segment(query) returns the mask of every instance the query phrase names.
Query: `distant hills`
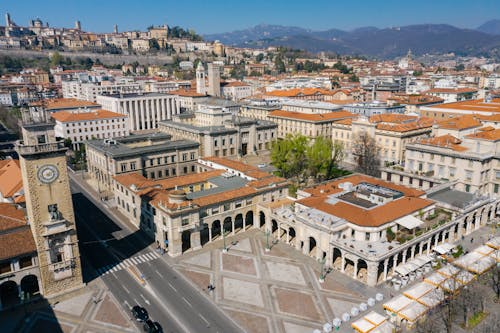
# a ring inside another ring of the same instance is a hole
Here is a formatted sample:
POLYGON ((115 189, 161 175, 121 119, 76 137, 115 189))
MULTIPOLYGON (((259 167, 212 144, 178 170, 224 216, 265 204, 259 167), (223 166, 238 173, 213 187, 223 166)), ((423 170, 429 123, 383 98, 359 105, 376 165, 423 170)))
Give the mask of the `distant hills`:
POLYGON ((496 19, 497 20, 491 20, 486 22, 480 26, 475 30, 477 30, 484 33, 495 35, 500 35, 500 20, 496 19))
POLYGON ((443 54, 453 52, 459 55, 487 56, 500 59, 500 34, 494 32, 499 30, 500 20, 493 20, 482 25, 476 30, 459 28, 444 24, 425 24, 386 28, 364 27, 348 31, 333 29, 322 31, 313 31, 305 28, 263 24, 247 29, 225 33, 205 35, 204 40, 219 40, 225 44, 243 47, 260 48, 271 46, 284 46, 307 50, 311 52, 329 51, 344 54, 355 54, 381 58, 391 58, 404 56, 410 48, 415 55, 428 54, 443 54))

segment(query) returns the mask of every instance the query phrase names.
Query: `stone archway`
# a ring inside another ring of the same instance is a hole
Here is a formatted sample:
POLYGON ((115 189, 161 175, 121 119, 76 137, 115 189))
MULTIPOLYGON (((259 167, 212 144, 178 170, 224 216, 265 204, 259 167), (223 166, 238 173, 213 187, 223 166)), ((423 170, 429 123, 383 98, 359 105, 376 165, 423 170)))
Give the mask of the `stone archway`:
POLYGON ((222 236, 221 235, 221 224, 220 220, 215 220, 212 224, 211 231, 212 229, 212 241, 218 237, 222 236))
POLYGON ((294 228, 292 227, 290 227, 288 231, 288 243, 293 245, 296 237, 296 232, 294 228))
POLYGON ((266 217, 264 213, 265 212, 260 211, 259 214, 259 228, 265 228, 266 221, 266 217))
POLYGON ((340 270, 342 269, 342 254, 340 249, 336 248, 334 248, 333 251, 332 260, 332 264, 335 269, 340 270))
POLYGON ((234 230, 235 234, 238 230, 243 230, 243 215, 241 214, 237 214, 234 221, 234 230))
POLYGON ((223 226, 223 232, 227 233, 231 233, 233 230, 232 222, 232 218, 231 217, 227 217, 224 219, 223 226))
POLYGON ((358 259, 357 263, 357 267, 356 278, 361 281, 365 283, 367 282, 367 265, 366 261, 362 259, 358 259))
POLYGON ((253 211, 248 211, 245 216, 245 224, 246 228, 250 228, 251 225, 252 227, 254 223, 253 219, 254 215, 253 211))
POLYGON ((309 237, 309 245, 308 254, 313 257, 316 257, 317 249, 317 243, 314 237, 310 236, 312 237, 309 237))
POLYGON ((0 285, 0 298, 2 306, 3 307, 13 306, 14 305, 19 304, 20 301, 19 292, 18 286, 16 282, 9 280, 10 281, 6 281, 0 285))
POLYGON ((20 286, 21 286, 21 290, 24 292, 27 297, 31 297, 34 295, 39 293, 39 287, 38 280, 37 276, 33 275, 28 275, 22 278, 20 286))

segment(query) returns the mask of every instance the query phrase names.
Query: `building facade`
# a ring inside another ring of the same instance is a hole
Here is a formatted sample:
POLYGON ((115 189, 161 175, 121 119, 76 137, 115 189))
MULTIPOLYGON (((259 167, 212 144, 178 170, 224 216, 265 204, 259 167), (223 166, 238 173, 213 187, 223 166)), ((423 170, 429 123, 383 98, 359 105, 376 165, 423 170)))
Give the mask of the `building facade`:
POLYGON ((173 115, 180 113, 180 105, 176 100, 174 96, 169 94, 151 93, 141 93, 137 94, 117 94, 97 96, 98 103, 102 105, 103 109, 128 116, 128 125, 131 131, 149 130, 158 128, 158 122, 171 119, 173 115))
POLYGON ((116 139, 92 140, 86 142, 87 167, 89 175, 96 183, 98 192, 103 196, 111 197, 115 176, 126 173, 138 173, 149 179, 167 178, 196 172, 196 162, 198 158, 199 143, 187 140, 171 140, 171 135, 156 132, 151 134, 135 135, 116 139))

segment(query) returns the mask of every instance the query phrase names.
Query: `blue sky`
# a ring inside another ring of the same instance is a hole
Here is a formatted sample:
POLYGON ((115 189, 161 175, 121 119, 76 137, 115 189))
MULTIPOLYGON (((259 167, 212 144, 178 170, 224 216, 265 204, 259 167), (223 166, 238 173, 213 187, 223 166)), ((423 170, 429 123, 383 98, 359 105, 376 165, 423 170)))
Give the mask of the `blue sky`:
POLYGON ((112 31, 114 23, 118 24, 120 31, 137 29, 144 30, 151 24, 157 25, 165 23, 194 29, 200 34, 223 32, 246 28, 262 23, 298 26, 315 30, 325 30, 331 28, 347 30, 364 26, 386 27, 425 23, 444 23, 466 28, 474 28, 491 19, 500 19, 500 0, 328 0, 246 0, 242 1, 202 0, 73 0, 0 0, 0 11, 2 18, 0 25, 4 25, 3 16, 7 11, 18 25, 26 25, 30 19, 39 18, 53 26, 73 27, 75 20, 80 19, 83 30, 99 32, 112 31))

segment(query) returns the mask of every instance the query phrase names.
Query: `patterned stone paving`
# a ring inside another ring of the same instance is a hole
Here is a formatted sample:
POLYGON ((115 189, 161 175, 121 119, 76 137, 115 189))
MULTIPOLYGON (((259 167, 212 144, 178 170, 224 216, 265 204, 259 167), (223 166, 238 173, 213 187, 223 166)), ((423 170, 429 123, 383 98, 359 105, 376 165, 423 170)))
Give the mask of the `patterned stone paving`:
POLYGON ((250 257, 245 257, 237 255, 226 254, 221 257, 222 261, 222 266, 223 270, 228 271, 236 272, 238 273, 256 276, 257 274, 255 264, 255 260, 250 257))
POLYGON ((321 329, 324 323, 331 320, 356 304, 366 301, 368 295, 374 295, 375 291, 338 272, 330 273, 323 284, 318 283, 319 265, 316 260, 304 255, 289 245, 280 242, 272 244, 271 251, 265 252, 266 238, 262 231, 255 229, 227 238, 231 244, 227 253, 222 252, 222 240, 212 243, 201 249, 190 253, 188 257, 179 257, 175 259, 175 268, 192 282, 192 284, 207 294, 206 287, 208 283, 212 283, 217 287, 209 296, 247 332, 254 333, 267 332, 294 333, 311 332, 315 329, 321 329))

